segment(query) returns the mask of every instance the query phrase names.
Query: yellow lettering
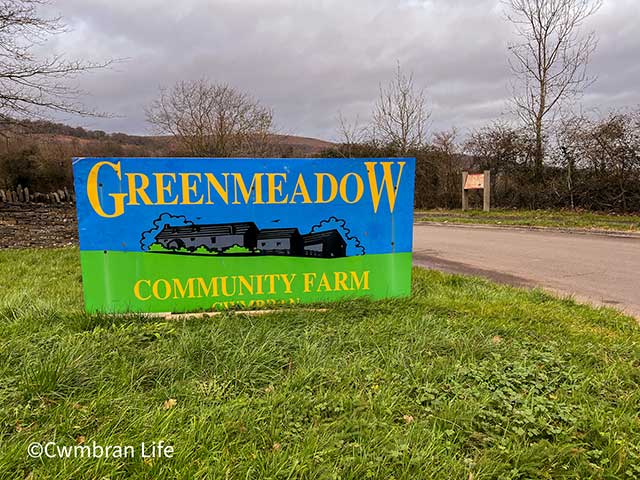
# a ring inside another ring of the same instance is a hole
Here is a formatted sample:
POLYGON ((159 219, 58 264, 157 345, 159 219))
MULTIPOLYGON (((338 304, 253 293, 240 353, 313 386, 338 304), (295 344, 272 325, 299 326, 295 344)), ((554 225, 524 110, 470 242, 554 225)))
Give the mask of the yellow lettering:
POLYGON ((338 183, 335 177, 328 173, 316 173, 315 175, 317 179, 317 199, 316 203, 321 204, 329 203, 333 201, 336 197, 338 192, 338 183), (328 178, 330 183, 330 193, 329 197, 325 199, 323 196, 324 194, 324 178, 328 178))
POLYGON ((217 277, 212 277, 208 286, 205 282, 203 278, 197 278, 198 285, 198 298, 201 298, 203 296, 202 293, 204 290, 204 297, 210 297, 208 296, 217 297, 218 295, 218 290, 217 277))
POLYGON ((351 285, 352 289, 359 290, 369 290, 369 271, 362 272, 362 276, 359 278, 356 271, 351 272, 351 285), (355 284, 355 289, 354 287, 355 284))
POLYGON ((178 199, 176 196, 173 200, 165 201, 165 193, 171 196, 172 194, 172 186, 171 182, 176 183, 176 175, 173 173, 153 173, 156 179, 157 201, 157 205, 174 205, 178 203, 178 199), (164 177, 168 177, 171 181, 165 185, 164 177))
POLYGON ((285 289, 284 293, 292 293, 291 286, 292 288, 292 283, 296 276, 296 274, 291 274, 290 278, 288 274, 282 274, 281 277, 283 281, 285 284, 285 289))
POLYGON ((297 182, 293 193, 291 197, 291 204, 294 204, 296 196, 301 196, 303 200, 302 203, 308 204, 312 203, 303 175, 299 174, 297 182))
POLYGON ((185 287, 178 278, 172 279, 173 283, 174 293, 173 298, 194 298, 194 284, 193 286, 194 278, 189 278, 185 287), (189 293, 187 296, 187 292, 189 293))
POLYGON ((309 293, 314 284, 317 274, 312 272, 313 273, 304 273, 304 291, 305 293, 309 293))
POLYGON ((192 202, 191 193, 197 194, 197 182, 201 182, 201 173, 179 173, 182 181, 182 200, 181 204, 186 205, 190 205, 203 204, 203 198, 205 196, 201 194, 198 198, 193 201, 192 202), (190 177, 193 177, 194 179, 193 183, 190 183, 190 177))
POLYGON ((166 300, 171 294, 171 286, 169 282, 165 279, 160 279, 153 283, 152 292, 154 297, 160 300, 166 300), (159 286, 164 285, 164 295, 160 295, 160 291, 159 286))
POLYGON ((153 205, 146 191, 149 186, 149 179, 146 175, 139 173, 127 173, 126 176, 128 180, 129 200, 128 205, 139 205, 138 196, 145 205, 153 205), (137 185, 137 178, 141 181, 140 185, 137 185))
POLYGON ((253 284, 247 280, 245 276, 239 276, 240 286, 239 292, 238 295, 241 296, 244 294, 243 290, 243 286, 246 289, 249 294, 253 294, 253 284))
POLYGON ((135 297, 139 299, 139 300, 146 301, 150 299, 152 295, 150 295, 143 297, 140 292, 140 287, 142 284, 146 284, 150 289, 151 284, 150 280, 139 280, 135 283, 134 288, 134 293, 135 297))
POLYGON ((208 199, 207 204, 211 204, 215 203, 211 199, 211 187, 213 187, 221 198, 224 203, 228 205, 229 201, 228 188, 228 173, 223 173, 224 181, 224 189, 221 184, 218 180, 213 174, 209 173, 205 173, 205 177, 207 181, 208 185, 208 199))
POLYGON ((255 204, 263 204, 262 195, 262 185, 261 181, 263 174, 259 173, 254 174, 250 187, 248 190, 240 173, 232 173, 234 181, 234 199, 233 204, 238 204, 242 203, 238 199, 238 189, 239 187, 245 204, 250 204, 251 191, 255 191, 255 195, 256 199, 255 204))
POLYGON ((396 198, 404 166, 407 162, 397 162, 400 168, 395 186, 393 184, 393 176, 391 170, 391 165, 395 162, 380 162, 383 168, 383 182, 378 186, 375 166, 377 165, 377 162, 365 162, 368 173, 368 178, 370 186, 373 204, 374 213, 377 213, 381 196, 385 186, 387 190, 387 195, 389 202, 390 212, 393 212, 396 198))
POLYGON ((288 199, 288 195, 286 195, 280 200, 276 200, 276 193, 282 197, 282 182, 286 180, 287 175, 283 173, 267 173, 268 185, 268 200, 267 204, 283 204, 287 203, 288 199), (280 177, 281 181, 276 184, 276 177, 280 177))
POLYGON ((329 281, 325 273, 323 273, 317 290, 320 291, 323 289, 328 292, 332 291, 329 281))
POLYGON ((346 203, 351 204, 357 203, 362 198, 364 191, 364 184, 362 179, 357 173, 350 172, 341 179, 340 186, 340 194, 342 198, 346 203), (347 186, 347 182, 350 177, 356 178, 356 194, 353 200, 348 199, 347 186))
POLYGON ((269 289, 268 293, 273 295, 276 291, 275 287, 275 283, 276 275, 272 274, 266 274, 268 275, 264 275, 264 278, 269 281, 269 289))
POLYGON ((347 287, 346 283, 347 279, 347 273, 345 272, 334 272, 335 282, 335 290, 338 291, 342 290, 346 291, 351 290, 347 287))
POLYGON ((221 278, 221 284, 222 294, 227 297, 234 296, 236 292, 236 286, 235 277, 232 278, 234 278, 233 285, 233 291, 229 292, 228 288, 227 281, 229 277, 225 276, 221 278))
POLYGON ((126 193, 110 194, 108 195, 113 198, 115 206, 114 212, 112 214, 108 214, 104 211, 100 202, 100 198, 98 177, 100 169, 104 166, 111 167, 116 173, 118 180, 121 180, 121 169, 120 162, 114 163, 106 161, 102 161, 95 164, 90 171, 87 180, 87 193, 90 204, 96 213, 100 216, 107 218, 112 218, 120 216, 124 213, 124 198, 126 197, 126 193))

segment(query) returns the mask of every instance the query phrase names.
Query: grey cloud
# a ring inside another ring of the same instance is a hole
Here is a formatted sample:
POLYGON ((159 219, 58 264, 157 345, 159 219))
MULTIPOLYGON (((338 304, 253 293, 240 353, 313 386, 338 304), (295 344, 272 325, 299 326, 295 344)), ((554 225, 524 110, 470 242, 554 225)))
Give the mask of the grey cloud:
MULTIPOLYGON (((509 72, 506 54, 512 31, 504 19, 499 0, 273 0, 181 0, 59 0, 52 9, 67 21, 73 32, 56 38, 45 46, 48 53, 64 52, 67 56, 87 59, 128 58, 109 70, 92 73, 78 80, 81 88, 90 93, 83 101, 99 110, 107 110, 120 116, 112 119, 64 119, 72 123, 116 132, 149 133, 144 118, 144 108, 157 94, 158 87, 183 79, 206 77, 231 84, 250 93, 274 109, 278 125, 287 133, 334 139, 337 113, 368 118, 380 84, 392 75, 398 60, 406 71, 413 71, 416 84, 425 88, 432 110, 432 131, 456 127, 463 132, 490 122, 507 111, 509 72)), ((640 37, 636 27, 640 20, 637 0, 609 0, 587 27, 595 29, 601 40, 590 70, 598 79, 582 100, 588 108, 624 107, 640 103, 638 56, 640 37)))

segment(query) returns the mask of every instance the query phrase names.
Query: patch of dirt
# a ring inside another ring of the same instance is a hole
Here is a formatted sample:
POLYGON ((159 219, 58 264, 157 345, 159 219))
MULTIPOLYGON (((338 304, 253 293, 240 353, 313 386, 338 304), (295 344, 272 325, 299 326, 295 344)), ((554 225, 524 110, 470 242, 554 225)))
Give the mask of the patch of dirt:
POLYGON ((58 204, 54 205, 42 204, 0 203, 0 249, 9 248, 40 248, 70 246, 78 244, 78 235, 75 205, 71 204, 58 204))

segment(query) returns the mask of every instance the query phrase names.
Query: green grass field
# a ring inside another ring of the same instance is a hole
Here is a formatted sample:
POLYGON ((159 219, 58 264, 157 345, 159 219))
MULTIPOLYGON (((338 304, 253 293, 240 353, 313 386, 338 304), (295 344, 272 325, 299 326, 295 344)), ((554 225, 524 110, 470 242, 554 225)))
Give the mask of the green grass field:
POLYGON ((255 317, 230 313, 210 318, 169 322, 140 316, 120 317, 83 314, 78 250, 0 251, 0 478, 67 479, 127 478, 416 479, 640 478, 640 329, 635 321, 611 310, 590 308, 537 291, 523 291, 473 279, 415 269, 412 299, 372 302, 361 300, 327 306, 328 311, 292 310, 255 317), (134 445, 162 440, 175 447, 172 459, 33 459, 26 454, 29 443, 54 441, 59 445, 134 445))
POLYGON ((497 209, 487 212, 480 210, 467 210, 469 211, 436 209, 430 210, 416 211, 416 221, 443 222, 458 224, 482 224, 510 226, 538 227, 593 230, 631 232, 640 232, 640 215, 621 215, 580 211, 558 210, 517 210, 497 209))

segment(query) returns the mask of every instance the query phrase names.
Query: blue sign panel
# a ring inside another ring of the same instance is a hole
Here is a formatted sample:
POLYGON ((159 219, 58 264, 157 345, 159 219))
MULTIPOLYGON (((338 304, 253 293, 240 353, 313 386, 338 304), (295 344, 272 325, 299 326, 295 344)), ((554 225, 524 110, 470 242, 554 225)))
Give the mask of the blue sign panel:
POLYGON ((90 311, 189 311, 202 309, 263 306, 268 304, 328 301, 357 296, 376 298, 409 295, 410 287, 415 159, 236 159, 180 158, 82 158, 74 160, 74 170, 86 306, 90 311))

